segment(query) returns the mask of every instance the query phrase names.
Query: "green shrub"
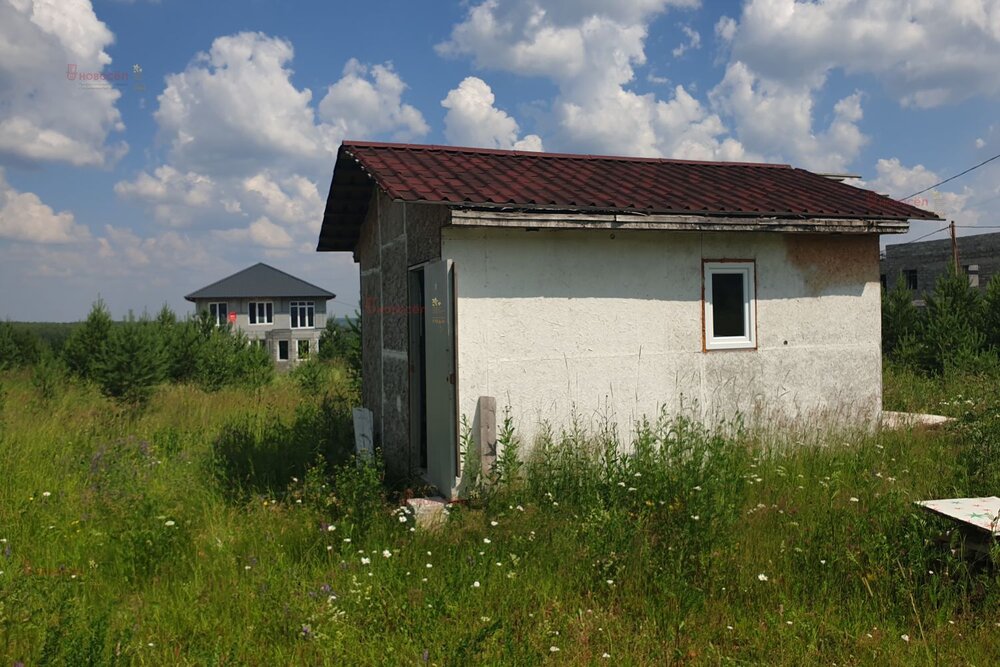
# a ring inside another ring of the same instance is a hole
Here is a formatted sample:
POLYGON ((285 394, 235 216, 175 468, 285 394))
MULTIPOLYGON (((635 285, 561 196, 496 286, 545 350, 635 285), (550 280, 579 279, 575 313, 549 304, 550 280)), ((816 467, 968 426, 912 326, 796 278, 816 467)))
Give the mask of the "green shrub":
POLYGON ((287 423, 278 415, 246 416, 227 423, 213 443, 213 458, 217 478, 229 496, 239 498, 251 493, 265 493, 282 494, 294 478, 304 479, 307 471, 320 456, 330 472, 349 460, 353 452, 353 422, 349 405, 326 396, 319 404, 306 403, 300 406, 291 422, 287 423))
POLYGON ((354 317, 345 317, 345 324, 339 324, 334 317, 328 318, 319 343, 319 358, 324 361, 339 360, 343 361, 354 379, 359 380, 361 373, 361 322, 360 315, 356 312, 354 317))
POLYGON ((49 401, 59 396, 68 380, 66 367, 62 359, 46 348, 32 370, 32 383, 42 400, 49 401))
POLYGON ((309 359, 295 365, 290 373, 290 375, 300 387, 305 395, 310 396, 319 396, 328 384, 330 378, 329 367, 317 359, 309 359))
POLYGON ((1000 275, 994 275, 987 285, 983 300, 983 322, 987 345, 994 349, 1000 349, 1000 275))
POLYGON ((0 325, 0 371, 6 368, 16 368, 31 365, 37 362, 43 351, 43 346, 40 339, 34 334, 7 321, 2 321, 0 325))
POLYGON ((210 392, 229 386, 261 387, 270 382, 274 376, 273 362, 265 349, 251 344, 243 332, 234 332, 228 327, 214 327, 197 349, 196 358, 195 382, 203 389, 210 392))

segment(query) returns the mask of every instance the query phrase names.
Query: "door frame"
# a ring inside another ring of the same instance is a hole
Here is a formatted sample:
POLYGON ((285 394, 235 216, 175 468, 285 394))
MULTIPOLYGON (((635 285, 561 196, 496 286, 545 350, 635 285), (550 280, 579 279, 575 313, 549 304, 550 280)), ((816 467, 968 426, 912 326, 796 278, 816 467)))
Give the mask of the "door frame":
POLYGON ((426 332, 429 325, 427 317, 427 285, 424 273, 427 267, 438 262, 447 262, 447 271, 450 279, 449 292, 450 300, 451 340, 451 395, 450 436, 452 447, 450 488, 438 488, 443 495, 453 495, 460 477, 462 464, 461 460, 458 398, 459 394, 458 351, 457 274, 454 260, 436 258, 407 267, 408 389, 408 415, 409 419, 407 455, 411 469, 415 467, 423 478, 428 481, 430 452, 430 431, 427 427, 427 417, 430 406, 428 400, 431 394, 427 389, 431 376, 426 366, 428 339, 426 332), (424 329, 423 349, 419 345, 414 307, 423 306, 419 319, 424 329), (418 284, 422 287, 421 302, 417 304, 413 302, 413 291, 418 284), (422 373, 417 369, 422 364, 422 373), (423 444, 427 449, 420 451, 423 444))

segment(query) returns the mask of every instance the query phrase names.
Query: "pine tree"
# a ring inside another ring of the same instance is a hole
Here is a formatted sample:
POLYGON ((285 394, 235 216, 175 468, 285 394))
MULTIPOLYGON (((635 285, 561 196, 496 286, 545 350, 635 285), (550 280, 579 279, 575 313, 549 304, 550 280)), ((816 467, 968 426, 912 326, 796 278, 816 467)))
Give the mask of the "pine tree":
POLYGON ((102 355, 107 344, 114 324, 104 301, 98 298, 83 324, 72 332, 63 349, 63 357, 68 368, 79 376, 89 379, 93 378, 95 360, 102 355))
POLYGON ((913 304, 911 292, 906 286, 904 279, 901 274, 892 290, 882 292, 882 329, 883 353, 891 357, 895 357, 905 339, 916 334, 920 325, 920 315, 917 309, 913 304))
POLYGON ((121 402, 133 405, 145 405, 155 387, 165 379, 166 357, 161 338, 153 323, 146 319, 137 320, 130 314, 126 321, 112 329, 106 344, 96 358, 92 367, 93 376, 104 394, 121 402))
POLYGON ((987 285, 984 298, 983 309, 983 329, 986 339, 986 344, 1000 353, 1000 275, 994 275, 987 285))
POLYGON ((983 332, 983 302, 978 290, 970 286, 966 276, 958 274, 953 269, 937 281, 934 291, 926 296, 926 316, 922 332, 927 354, 925 362, 926 369, 935 373, 943 373, 953 368, 972 370, 985 347, 986 338, 983 332))

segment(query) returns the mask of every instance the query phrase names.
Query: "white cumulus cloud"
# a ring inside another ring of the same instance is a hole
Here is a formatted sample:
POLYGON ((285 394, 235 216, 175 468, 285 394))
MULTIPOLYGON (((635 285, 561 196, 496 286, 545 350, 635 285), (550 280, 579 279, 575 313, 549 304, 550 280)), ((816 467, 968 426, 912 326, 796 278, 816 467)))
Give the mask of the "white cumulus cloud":
POLYGON ((495 96, 489 85, 483 80, 476 77, 466 77, 457 88, 451 90, 441 104, 448 110, 445 117, 445 136, 451 144, 492 148, 541 151, 543 148, 541 138, 536 135, 528 135, 519 139, 519 126, 515 119, 502 110, 495 107, 495 96))
POLYGON ((767 159, 791 161, 797 165, 820 171, 843 171, 852 163, 868 140, 857 125, 863 116, 860 93, 856 92, 838 101, 834 107, 833 118, 827 128, 817 131, 814 127, 814 90, 807 85, 795 86, 760 78, 741 61, 728 64, 724 78, 709 94, 713 105, 733 120, 737 138, 747 150, 762 155, 767 159))
POLYGON ((817 87, 835 67, 850 73, 873 73, 902 104, 929 107, 955 102, 977 95, 995 96, 1000 93, 1000 80, 995 71, 1000 58, 1000 4, 992 0, 871 0, 802 2, 794 0, 748 0, 737 25, 727 18, 717 23, 717 33, 731 44, 733 56, 766 78, 791 85, 817 87))
MULTIPOLYGON (((657 0, 560 2, 553 0, 487 0, 471 7, 465 19, 453 28, 450 39, 438 46, 439 53, 451 56, 470 55, 477 66, 550 79, 559 89, 542 122, 552 126, 544 132, 547 143, 561 150, 655 156, 674 156, 734 159, 744 153, 736 141, 725 136, 726 130, 719 116, 693 98, 683 87, 674 87, 674 97, 664 100, 650 94, 638 94, 629 88, 635 77, 635 68, 646 64, 645 43, 650 22, 671 7, 694 7, 697 2, 657 0)), ((701 40, 690 31, 689 48, 701 40)))
POLYGON ((420 111, 411 105, 401 102, 406 85, 390 64, 367 66, 352 58, 345 65, 342 78, 329 87, 319 106, 319 116, 329 127, 325 131, 341 138, 351 139, 386 134, 396 141, 410 141, 427 135, 429 128, 420 111))
POLYGON ((3 0, 0 7, 0 156, 28 162, 65 162, 76 166, 111 164, 128 150, 123 141, 108 143, 109 133, 125 130, 116 103, 122 93, 113 87, 93 87, 69 78, 70 67, 75 65, 77 75, 104 72, 112 62, 105 49, 114 41, 113 33, 96 17, 90 0, 3 0))
POLYGON ((25 242, 49 244, 71 243, 86 240, 89 236, 89 231, 85 226, 76 223, 73 213, 66 211, 57 213, 49 206, 43 203, 35 193, 18 191, 6 181, 4 170, 0 167, 0 237, 25 242))

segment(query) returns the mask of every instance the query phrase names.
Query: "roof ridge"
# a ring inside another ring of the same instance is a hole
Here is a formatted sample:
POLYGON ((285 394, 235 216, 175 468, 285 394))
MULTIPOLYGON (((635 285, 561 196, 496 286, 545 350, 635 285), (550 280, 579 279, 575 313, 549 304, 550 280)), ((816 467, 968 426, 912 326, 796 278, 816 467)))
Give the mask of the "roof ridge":
POLYGON ((333 299, 336 295, 332 292, 315 284, 302 279, 285 271, 272 266, 264 262, 260 261, 213 282, 201 288, 195 290, 184 296, 185 300, 191 300, 197 294, 208 291, 228 281, 235 279, 244 274, 258 267, 262 267, 275 273, 280 274, 302 285, 316 290, 324 294, 330 295, 328 299, 333 299))
POLYGON ((742 166, 760 168, 769 168, 792 169, 791 164, 777 163, 707 160, 595 154, 562 153, 538 151, 531 151, 431 144, 415 144, 387 142, 343 140, 341 146, 346 149, 357 148, 383 148, 413 151, 438 151, 462 153, 497 155, 532 158, 632 162, 687 164, 707 166, 742 166))

